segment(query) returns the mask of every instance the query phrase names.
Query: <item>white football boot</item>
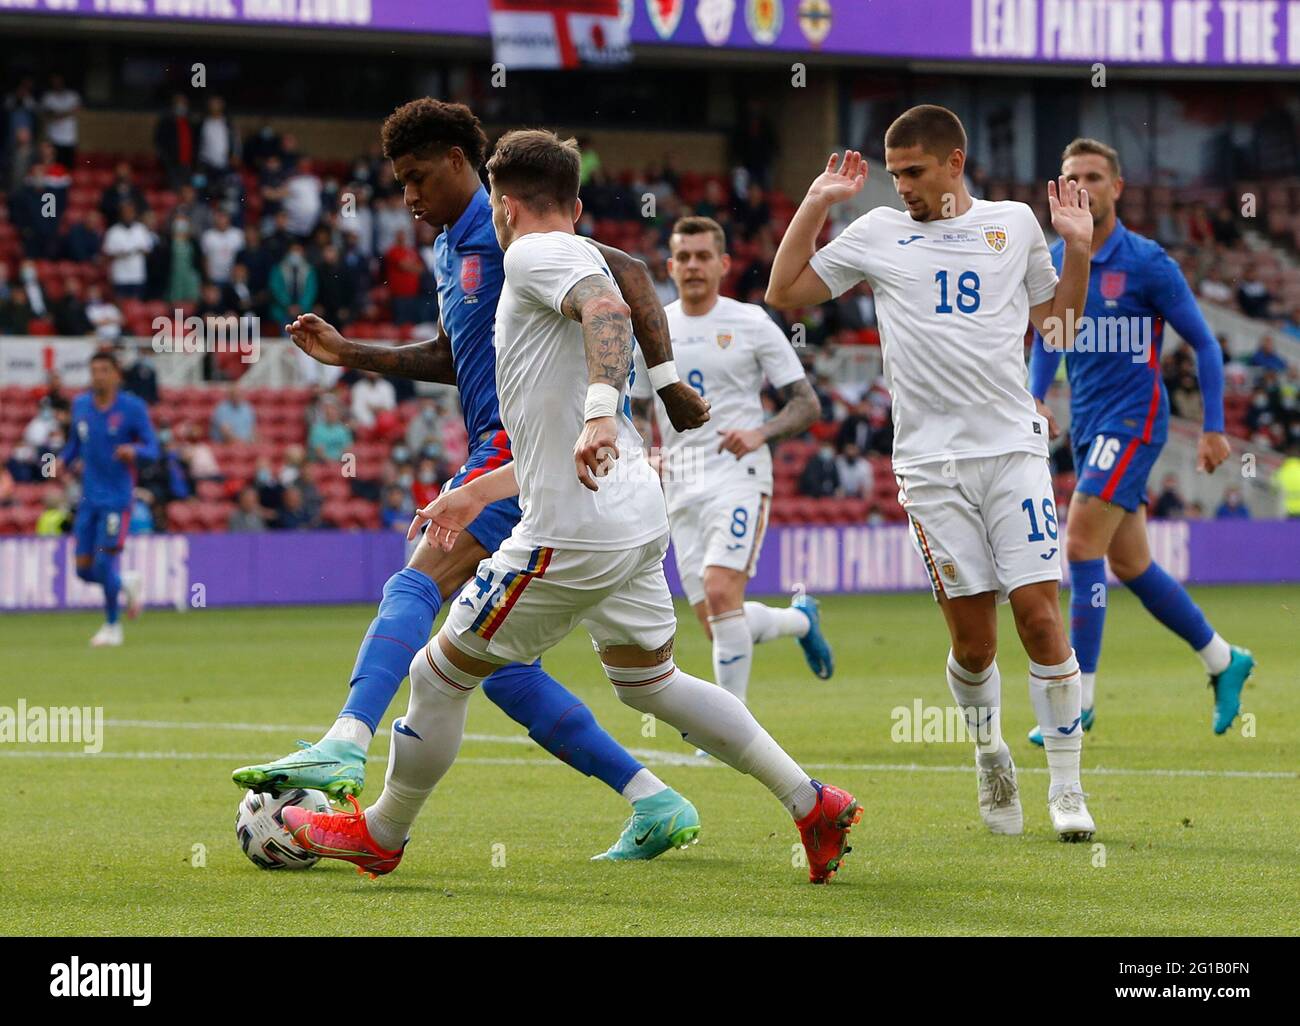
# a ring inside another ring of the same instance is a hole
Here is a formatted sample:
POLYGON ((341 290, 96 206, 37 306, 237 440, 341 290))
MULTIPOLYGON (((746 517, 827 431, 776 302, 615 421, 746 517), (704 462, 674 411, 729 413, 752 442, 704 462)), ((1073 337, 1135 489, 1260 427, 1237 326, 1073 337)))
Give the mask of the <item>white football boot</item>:
POLYGON ((978 799, 981 818, 992 833, 1003 835, 1020 835, 1023 830, 1023 815, 1014 763, 1005 767, 997 766, 988 769, 980 768, 977 754, 978 799))
POLYGON ((139 571, 126 571, 121 576, 122 590, 126 599, 125 613, 128 619, 134 620, 138 618, 142 609, 142 580, 139 571))
POLYGON ((91 647, 113 647, 122 646, 124 639, 123 629, 120 622, 115 624, 104 623, 90 640, 91 647))
POLYGON ((1091 839, 1095 831, 1095 824, 1087 808, 1084 793, 1075 786, 1062 791, 1049 799, 1048 804, 1053 827, 1062 842, 1084 842, 1091 839))

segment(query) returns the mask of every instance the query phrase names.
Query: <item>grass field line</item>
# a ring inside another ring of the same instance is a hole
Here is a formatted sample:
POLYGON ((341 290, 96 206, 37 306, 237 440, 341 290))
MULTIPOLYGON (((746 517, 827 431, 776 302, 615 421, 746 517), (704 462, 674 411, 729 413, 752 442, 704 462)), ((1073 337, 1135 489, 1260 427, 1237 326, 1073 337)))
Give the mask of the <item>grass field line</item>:
MULTIPOLYGON (((48 758, 143 760, 224 761, 236 764, 274 757, 265 752, 244 752, 222 753, 167 751, 134 751, 86 753, 81 751, 24 749, 20 750, 0 750, 0 757, 41 759, 48 758)), ((1083 774, 1090 776, 1175 777, 1221 779, 1300 780, 1300 771, 1269 771, 1106 767, 1084 767, 1083 774)), ((912 763, 804 763, 805 769, 813 771, 936 773, 968 773, 974 770, 972 765, 927 765, 912 763)), ((726 768, 719 760, 698 758, 692 755, 633 748, 627 751, 648 764, 698 768, 726 768)), ((559 760, 512 757, 483 757, 461 756, 456 761, 464 764, 487 765, 562 766, 559 760)), ((466 740, 476 740, 533 743, 527 738, 466 734, 466 740)), ((1017 767, 1017 772, 1042 775, 1049 771, 1044 767, 1017 767)), ((369 762, 387 762, 385 757, 371 755, 369 762)))

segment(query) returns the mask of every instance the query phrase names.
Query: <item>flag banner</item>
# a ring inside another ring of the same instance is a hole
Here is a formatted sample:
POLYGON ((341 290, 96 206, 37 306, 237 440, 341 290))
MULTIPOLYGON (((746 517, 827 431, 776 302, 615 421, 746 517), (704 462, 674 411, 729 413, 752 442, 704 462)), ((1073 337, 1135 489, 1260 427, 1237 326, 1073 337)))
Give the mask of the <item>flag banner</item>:
POLYGON ((620 15, 620 0, 491 0, 490 20, 495 61, 510 69, 555 69, 594 65, 619 65, 631 60, 627 25, 620 15))

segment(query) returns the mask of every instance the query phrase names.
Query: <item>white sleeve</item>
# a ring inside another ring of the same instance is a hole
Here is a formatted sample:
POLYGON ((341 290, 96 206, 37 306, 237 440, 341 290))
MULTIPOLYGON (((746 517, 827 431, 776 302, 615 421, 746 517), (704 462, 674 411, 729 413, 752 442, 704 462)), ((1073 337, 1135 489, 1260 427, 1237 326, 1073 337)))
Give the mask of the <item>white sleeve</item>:
POLYGON ((1055 295, 1058 283, 1058 279, 1041 225, 1030 209, 1026 207, 1027 228, 1031 239, 1027 258, 1024 282, 1031 307, 1050 299, 1055 295))
POLYGON ((576 283, 593 275, 605 276, 613 283, 595 248, 573 236, 557 233, 527 235, 514 241, 506 252, 503 263, 507 280, 518 294, 561 313, 564 299, 576 283))
POLYGON ((771 385, 778 389, 805 378, 806 374, 793 346, 779 327, 764 313, 759 313, 754 326, 754 337, 757 357, 763 373, 771 385))
POLYGON ((854 221, 834 239, 811 257, 810 266, 827 286, 833 297, 838 297, 869 276, 868 255, 871 245, 871 211, 854 221))
POLYGON ((653 399, 654 394, 648 375, 648 370, 642 349, 639 344, 634 347, 633 358, 633 381, 629 391, 631 398, 641 400, 653 399))

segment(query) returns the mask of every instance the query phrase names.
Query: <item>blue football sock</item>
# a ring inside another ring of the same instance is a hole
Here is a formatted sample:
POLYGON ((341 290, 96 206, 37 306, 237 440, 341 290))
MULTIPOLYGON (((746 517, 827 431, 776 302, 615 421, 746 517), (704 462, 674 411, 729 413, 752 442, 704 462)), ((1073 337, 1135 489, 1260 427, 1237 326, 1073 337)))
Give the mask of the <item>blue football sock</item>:
POLYGON ((485 694, 509 716, 528 730, 530 737, 554 756, 585 775, 597 777, 619 794, 642 766, 599 725, 590 711, 580 700, 546 672, 539 663, 508 665, 497 670, 485 679, 482 686, 485 694))
POLYGON ((92 567, 92 577, 103 587, 106 624, 117 624, 119 617, 119 595, 121 583, 118 571, 119 556, 100 551, 96 554, 92 567))
POLYGON ((407 674, 412 658, 426 643, 442 602, 437 586, 428 576, 408 566, 390 577, 384 587, 382 600, 359 651, 352 674, 347 701, 340 714, 356 718, 375 731, 407 674))
POLYGON ((1140 600, 1149 612, 1164 625, 1182 638, 1196 651, 1204 649, 1214 637, 1214 631, 1199 608, 1181 585, 1153 561, 1142 574, 1124 583, 1140 600))
POLYGON ((1071 643, 1082 673, 1096 673, 1101 649, 1106 607, 1105 559, 1069 561, 1071 589, 1070 602, 1071 643))

